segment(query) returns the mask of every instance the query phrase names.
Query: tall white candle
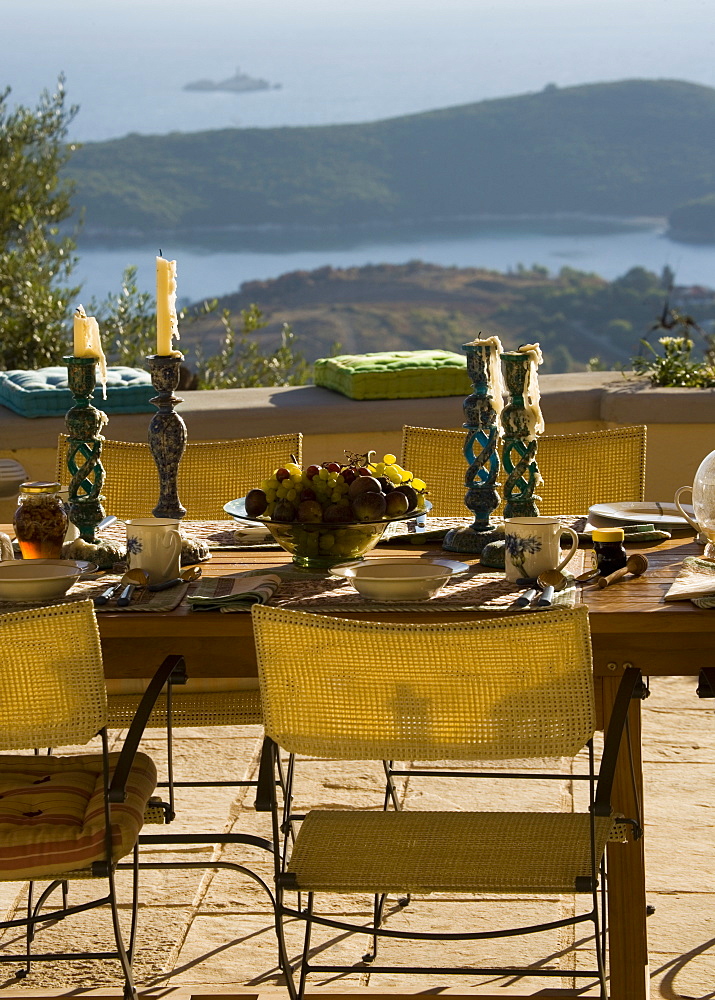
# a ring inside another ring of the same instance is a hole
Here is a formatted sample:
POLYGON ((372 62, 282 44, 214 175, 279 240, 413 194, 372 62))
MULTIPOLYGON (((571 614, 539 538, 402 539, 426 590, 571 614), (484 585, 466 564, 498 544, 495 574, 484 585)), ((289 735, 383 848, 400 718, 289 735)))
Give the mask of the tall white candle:
POLYGON ((176 311, 176 261, 170 261, 160 256, 156 260, 156 300, 157 322, 157 343, 156 354, 162 356, 181 356, 181 352, 173 349, 172 339, 179 339, 178 323, 176 311))
POLYGON ((88 317, 81 303, 74 313, 73 324, 73 353, 75 357, 91 357, 96 358, 100 369, 100 380, 102 384, 103 399, 106 399, 107 368, 105 355, 101 343, 98 323, 95 317, 88 317))
POLYGON ((529 370, 525 393, 525 403, 529 432, 529 441, 544 431, 545 425, 540 405, 540 394, 538 382, 537 368, 543 362, 543 356, 538 343, 522 345, 517 350, 529 358, 529 370))
POLYGON ((465 346, 476 346, 486 348, 489 356, 488 379, 489 392, 493 401, 493 408, 497 415, 502 411, 504 404, 503 400, 504 390, 501 365, 501 355, 503 348, 500 340, 496 335, 485 338, 477 338, 465 346))

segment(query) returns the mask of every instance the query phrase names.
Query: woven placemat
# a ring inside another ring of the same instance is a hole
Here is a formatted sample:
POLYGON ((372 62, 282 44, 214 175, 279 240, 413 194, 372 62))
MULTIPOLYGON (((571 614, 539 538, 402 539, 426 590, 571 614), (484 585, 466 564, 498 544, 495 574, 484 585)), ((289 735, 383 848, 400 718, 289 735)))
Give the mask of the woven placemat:
MULTIPOLYGON (((381 602, 368 600, 354 590, 348 581, 338 578, 297 580, 293 578, 284 580, 276 594, 268 601, 270 605, 289 609, 331 614, 345 612, 402 612, 433 614, 460 611, 502 611, 513 610, 515 600, 526 591, 524 587, 506 580, 503 573, 487 573, 474 570, 467 574, 453 577, 433 599, 416 602, 381 602)), ((572 577, 566 588, 554 596, 553 606, 574 607, 580 601, 580 591, 572 577)))
MULTIPOLYGON (((68 593, 52 600, 32 602, 14 602, 0 601, 0 614, 17 611, 46 607, 92 599, 99 596, 111 586, 121 581, 121 574, 106 574, 94 580, 81 580, 74 584, 68 593)), ((107 604, 95 608, 96 613, 126 611, 169 612, 179 606, 189 587, 187 582, 167 590, 154 593, 143 589, 134 591, 130 605, 118 607, 115 598, 107 604)))

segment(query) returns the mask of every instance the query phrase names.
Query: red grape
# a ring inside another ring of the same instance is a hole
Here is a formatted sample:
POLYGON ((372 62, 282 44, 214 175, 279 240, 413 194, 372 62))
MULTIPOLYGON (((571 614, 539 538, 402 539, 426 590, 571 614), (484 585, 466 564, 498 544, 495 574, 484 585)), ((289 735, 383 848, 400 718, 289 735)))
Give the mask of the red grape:
POLYGON ((286 479, 290 479, 290 473, 287 469, 283 468, 279 468, 275 473, 275 478, 280 482, 286 479))

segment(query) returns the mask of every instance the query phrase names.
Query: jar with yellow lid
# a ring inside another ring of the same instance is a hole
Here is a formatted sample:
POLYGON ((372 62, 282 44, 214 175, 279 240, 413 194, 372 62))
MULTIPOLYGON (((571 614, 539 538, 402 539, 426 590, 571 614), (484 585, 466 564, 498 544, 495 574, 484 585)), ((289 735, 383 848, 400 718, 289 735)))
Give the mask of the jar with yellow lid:
POLYGON ((61 487, 59 483, 43 482, 32 482, 22 484, 17 508, 13 520, 16 536, 23 558, 27 559, 44 558, 60 558, 64 539, 68 524, 68 518, 60 493, 61 487))
POLYGON ((603 528, 592 530, 593 552, 593 564, 601 576, 605 576, 625 566, 628 558, 624 545, 624 528, 603 528))

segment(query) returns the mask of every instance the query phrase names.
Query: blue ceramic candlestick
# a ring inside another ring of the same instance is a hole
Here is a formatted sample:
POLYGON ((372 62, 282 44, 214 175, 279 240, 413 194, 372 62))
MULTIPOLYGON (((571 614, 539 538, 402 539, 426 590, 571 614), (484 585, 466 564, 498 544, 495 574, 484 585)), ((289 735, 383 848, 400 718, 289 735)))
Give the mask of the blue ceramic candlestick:
POLYGON ((541 497, 535 496, 535 490, 541 479, 536 459, 538 441, 530 428, 525 399, 528 387, 531 361, 527 354, 517 351, 503 353, 505 383, 510 398, 502 413, 503 441, 503 464, 506 477, 504 484, 504 517, 534 517, 540 514, 535 502, 541 497))
POLYGON ((106 476, 101 460, 103 438, 101 431, 108 420, 107 415, 93 406, 90 401, 96 385, 96 358, 67 356, 62 359, 68 368, 68 384, 76 402, 64 416, 68 432, 67 465, 70 476, 69 491, 70 519, 77 528, 82 539, 88 543, 97 544, 96 527, 105 516, 101 492, 106 476))
POLYGON ((154 355, 147 358, 153 387, 159 394, 150 400, 158 409, 149 426, 148 442, 158 470, 160 489, 159 501, 152 512, 154 517, 183 518, 186 512, 179 499, 177 486, 178 468, 186 446, 187 433, 184 421, 173 408, 184 400, 174 395, 174 390, 178 387, 180 366, 183 356, 168 356, 154 355))
POLYGON ((450 530, 444 539, 443 548, 448 551, 480 553, 487 543, 500 536, 489 518, 500 502, 497 486, 500 464, 497 448, 499 433, 495 401, 491 393, 494 384, 500 385, 500 379, 494 379, 494 366, 500 366, 500 346, 495 337, 490 340, 463 345, 467 358, 467 369, 474 391, 464 400, 463 408, 466 419, 463 425, 467 430, 464 453, 467 469, 465 476, 465 505, 474 516, 473 525, 450 530))

